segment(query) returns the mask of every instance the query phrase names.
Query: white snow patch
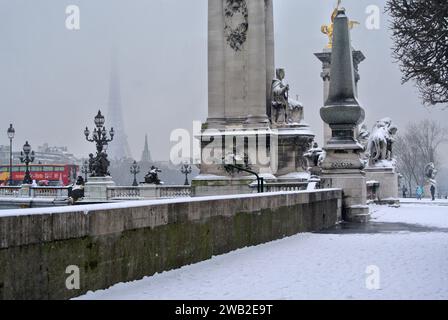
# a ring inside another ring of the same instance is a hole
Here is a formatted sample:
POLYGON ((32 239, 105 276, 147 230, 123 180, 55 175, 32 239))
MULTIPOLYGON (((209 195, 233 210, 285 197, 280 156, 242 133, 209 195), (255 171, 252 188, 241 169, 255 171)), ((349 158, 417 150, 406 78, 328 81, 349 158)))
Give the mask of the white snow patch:
MULTIPOLYGON (((250 248, 245 248, 199 263, 149 277, 139 281, 118 284, 106 290, 89 293, 79 298, 82 299, 243 299, 448 299, 448 233, 439 231, 432 232, 407 232, 368 234, 359 233, 335 234, 302 234, 250 248), (366 288, 366 267, 374 265, 380 268, 380 290, 370 290, 366 288)), ((436 206, 411 206, 397 208, 390 208, 386 206, 372 206, 374 221, 385 222, 417 223, 440 228, 448 227, 448 215, 447 208, 436 206)))

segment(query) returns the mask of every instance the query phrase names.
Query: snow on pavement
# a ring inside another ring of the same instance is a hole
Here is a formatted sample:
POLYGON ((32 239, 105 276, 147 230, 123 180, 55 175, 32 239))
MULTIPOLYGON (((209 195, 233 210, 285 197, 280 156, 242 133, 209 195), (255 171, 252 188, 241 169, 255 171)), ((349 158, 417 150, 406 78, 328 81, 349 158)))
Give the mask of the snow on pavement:
POLYGON ((191 300, 266 299, 448 299, 448 224, 448 207, 424 205, 404 205, 398 209, 385 206, 372 206, 373 222, 384 226, 396 224, 400 228, 404 225, 415 226, 415 231, 411 228, 398 229, 393 232, 364 232, 364 227, 356 227, 348 233, 339 228, 321 233, 310 233, 298 235, 254 247, 241 249, 206 261, 149 277, 134 282, 118 284, 106 290, 88 293, 79 299, 174 299, 191 300), (369 290, 366 286, 369 265, 378 267, 380 272, 380 290, 369 290), (427 226, 419 231, 418 226, 427 226))

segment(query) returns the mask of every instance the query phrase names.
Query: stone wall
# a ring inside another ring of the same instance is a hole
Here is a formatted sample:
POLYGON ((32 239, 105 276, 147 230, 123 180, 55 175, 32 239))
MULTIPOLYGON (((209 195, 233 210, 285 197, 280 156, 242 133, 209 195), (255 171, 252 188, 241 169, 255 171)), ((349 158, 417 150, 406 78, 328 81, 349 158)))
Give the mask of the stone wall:
POLYGON ((209 259, 214 255, 220 255, 239 248, 255 245, 303 232, 315 231, 332 226, 340 219, 341 191, 336 189, 309 192, 269 193, 263 194, 133 202, 105 205, 0 211, 0 299, 68 299, 85 293, 90 290, 104 289, 116 283, 135 280, 161 272, 209 259), (80 290, 68 290, 65 285, 67 277, 66 270, 71 264, 80 268, 80 290))

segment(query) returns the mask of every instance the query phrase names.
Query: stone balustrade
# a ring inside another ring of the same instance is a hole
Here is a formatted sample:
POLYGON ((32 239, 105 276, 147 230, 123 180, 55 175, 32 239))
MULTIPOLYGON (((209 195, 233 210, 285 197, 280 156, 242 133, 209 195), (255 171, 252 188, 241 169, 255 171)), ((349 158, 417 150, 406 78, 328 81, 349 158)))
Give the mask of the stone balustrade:
POLYGON ((163 186, 161 187, 160 188, 160 197, 163 198, 179 198, 190 197, 191 195, 191 187, 189 186, 163 186))
POLYGON ((33 187, 31 188, 30 189, 30 197, 33 198, 68 198, 69 188, 67 187, 33 187))
POLYGON ((0 197, 17 197, 20 195, 20 191, 21 187, 9 186, 4 186, 0 187, 0 197))
POLYGON ((280 192, 285 191, 283 192, 292 191, 299 191, 306 190, 307 188, 308 183, 306 182, 291 182, 289 183, 284 182, 280 183, 273 183, 265 184, 264 187, 264 192, 280 192))
POLYGON ((0 197, 15 198, 68 198, 68 187, 47 187, 15 186, 8 186, 6 187, 0 187, 0 197))
POLYGON ((107 188, 107 199, 112 201, 123 200, 143 200, 163 198, 179 198, 190 197, 191 193, 191 186, 179 186, 147 185, 140 185, 138 186, 115 186, 107 188))

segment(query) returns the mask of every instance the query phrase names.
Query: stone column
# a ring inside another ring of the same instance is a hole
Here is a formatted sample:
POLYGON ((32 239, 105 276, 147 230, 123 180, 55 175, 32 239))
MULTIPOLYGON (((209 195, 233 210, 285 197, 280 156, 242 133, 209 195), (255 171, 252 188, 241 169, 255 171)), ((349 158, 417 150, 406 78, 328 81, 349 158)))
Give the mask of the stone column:
POLYGON ((265 179, 276 179, 272 174, 272 157, 264 161, 258 160, 270 152, 275 141, 269 126, 269 119, 267 113, 267 102, 270 107, 270 88, 274 73, 274 32, 272 0, 209 0, 209 110, 208 123, 204 124, 201 137, 202 162, 200 166, 200 175, 192 181, 194 195, 252 192, 249 186, 255 176, 242 172, 230 176, 223 168, 223 158, 233 154, 239 158, 249 157, 250 167, 256 172, 264 175, 265 179))
MULTIPOLYGON (((315 55, 322 63, 322 68, 321 77, 323 81, 323 103, 325 104, 328 98, 330 85, 331 51, 331 49, 325 48, 323 52, 315 53, 315 55)), ((353 58, 355 77, 355 93, 358 97, 358 83, 360 79, 359 68, 360 63, 366 59, 364 55, 361 51, 353 50, 353 58)), ((323 134, 324 147, 327 141, 331 139, 331 129, 327 123, 323 123, 323 134)))
POLYGON ((275 76, 275 48, 274 29, 274 25, 273 4, 272 0, 265 0, 266 6, 266 97, 267 95, 266 104, 267 109, 266 113, 269 118, 271 117, 271 92, 272 82, 275 76))
POLYGON ((209 53, 208 58, 208 119, 207 121, 211 127, 217 126, 224 121, 225 115, 225 89, 224 85, 225 75, 224 38, 224 27, 223 4, 222 0, 209 0, 208 15, 208 49, 209 53))
POLYGON ((367 192, 365 174, 363 170, 364 165, 359 157, 364 148, 355 140, 355 128, 364 120, 365 114, 357 99, 356 93, 354 67, 350 36, 348 25, 348 18, 345 13, 345 9, 339 9, 334 22, 333 46, 331 60, 331 78, 328 98, 324 107, 320 109, 321 118, 330 126, 332 133, 331 138, 326 143, 325 149, 327 156, 322 164, 323 174, 323 187, 342 188, 344 193, 343 204, 343 218, 348 221, 354 221, 365 222, 370 218, 369 209, 366 205, 367 192))
POLYGON ((266 108, 267 88, 266 84, 267 70, 267 57, 266 52, 267 42, 266 13, 264 0, 249 0, 247 3, 249 15, 248 19, 249 23, 248 38, 248 59, 247 63, 248 71, 247 113, 248 111, 247 120, 251 123, 267 123, 268 119, 266 113, 266 108))

